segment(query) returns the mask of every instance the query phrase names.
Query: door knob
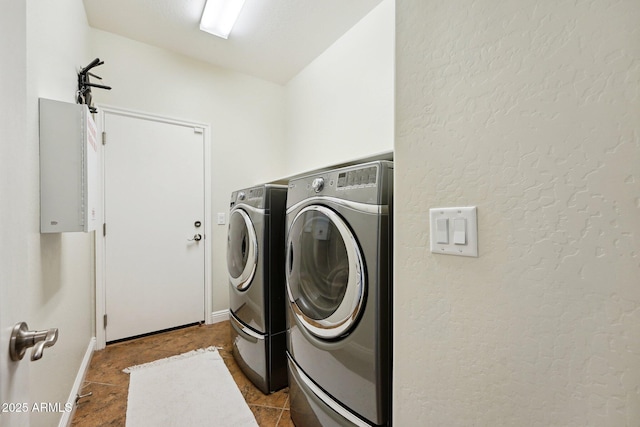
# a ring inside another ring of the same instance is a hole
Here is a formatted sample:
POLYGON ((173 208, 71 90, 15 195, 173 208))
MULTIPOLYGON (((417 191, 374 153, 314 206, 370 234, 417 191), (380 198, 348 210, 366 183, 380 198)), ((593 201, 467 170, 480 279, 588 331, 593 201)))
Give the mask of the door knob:
POLYGON ((58 336, 58 329, 54 328, 40 331, 29 331, 26 322, 19 322, 13 328, 10 340, 10 354, 11 360, 16 361, 22 360, 28 348, 34 347, 31 357, 31 361, 40 360, 43 355, 44 348, 53 346, 57 342, 58 336))
POLYGON ((188 239, 188 241, 200 241, 202 239, 202 235, 200 234, 195 234, 193 238, 192 239, 188 239))

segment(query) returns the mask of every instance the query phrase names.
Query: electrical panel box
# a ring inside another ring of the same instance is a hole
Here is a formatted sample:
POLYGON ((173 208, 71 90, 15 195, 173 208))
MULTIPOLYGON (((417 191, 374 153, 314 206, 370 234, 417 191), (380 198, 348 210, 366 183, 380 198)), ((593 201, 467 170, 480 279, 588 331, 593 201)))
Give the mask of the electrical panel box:
POLYGON ((41 233, 76 232, 87 232, 95 230, 98 222, 98 142, 97 127, 86 105, 69 103, 40 98, 39 103, 40 175, 41 233))

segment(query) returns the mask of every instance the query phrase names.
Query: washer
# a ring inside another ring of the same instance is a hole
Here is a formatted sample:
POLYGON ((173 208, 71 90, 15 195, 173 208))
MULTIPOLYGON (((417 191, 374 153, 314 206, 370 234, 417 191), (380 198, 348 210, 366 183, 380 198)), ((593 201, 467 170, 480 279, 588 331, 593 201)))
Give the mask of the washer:
POLYGON ((247 377, 266 395, 287 386, 286 353, 285 279, 284 274, 285 214, 287 187, 267 184, 231 193, 227 253, 227 265, 229 276, 230 319, 234 358, 247 377))
POLYGON ((377 161, 311 175, 290 181, 287 199, 287 238, 286 261, 288 329, 287 338, 291 417, 296 425, 301 427, 330 426, 387 426, 391 424, 392 318, 392 224, 393 162, 377 161))

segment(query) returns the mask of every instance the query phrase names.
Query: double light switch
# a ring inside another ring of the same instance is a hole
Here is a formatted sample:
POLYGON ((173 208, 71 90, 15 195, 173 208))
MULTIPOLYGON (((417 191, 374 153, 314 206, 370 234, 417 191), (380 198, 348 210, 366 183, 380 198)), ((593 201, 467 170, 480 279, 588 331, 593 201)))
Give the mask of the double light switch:
POLYGON ((430 209, 431 251, 435 253, 476 257, 478 256, 477 241, 477 211, 476 207, 460 207, 456 208, 438 208, 430 209))

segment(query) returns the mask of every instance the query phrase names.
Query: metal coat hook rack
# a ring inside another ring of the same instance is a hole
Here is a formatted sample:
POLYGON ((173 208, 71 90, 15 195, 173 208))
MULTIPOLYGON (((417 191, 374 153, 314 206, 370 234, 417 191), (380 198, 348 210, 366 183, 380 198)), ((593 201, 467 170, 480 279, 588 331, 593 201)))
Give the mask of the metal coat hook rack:
POLYGON ((92 68, 105 64, 98 57, 89 64, 78 72, 78 88, 76 100, 78 104, 86 104, 88 107, 90 112, 96 114, 97 110, 92 103, 92 99, 91 88, 93 87, 108 90, 113 89, 109 86, 93 83, 91 83, 89 77, 91 77, 102 80, 102 78, 94 74, 89 72, 92 68))

